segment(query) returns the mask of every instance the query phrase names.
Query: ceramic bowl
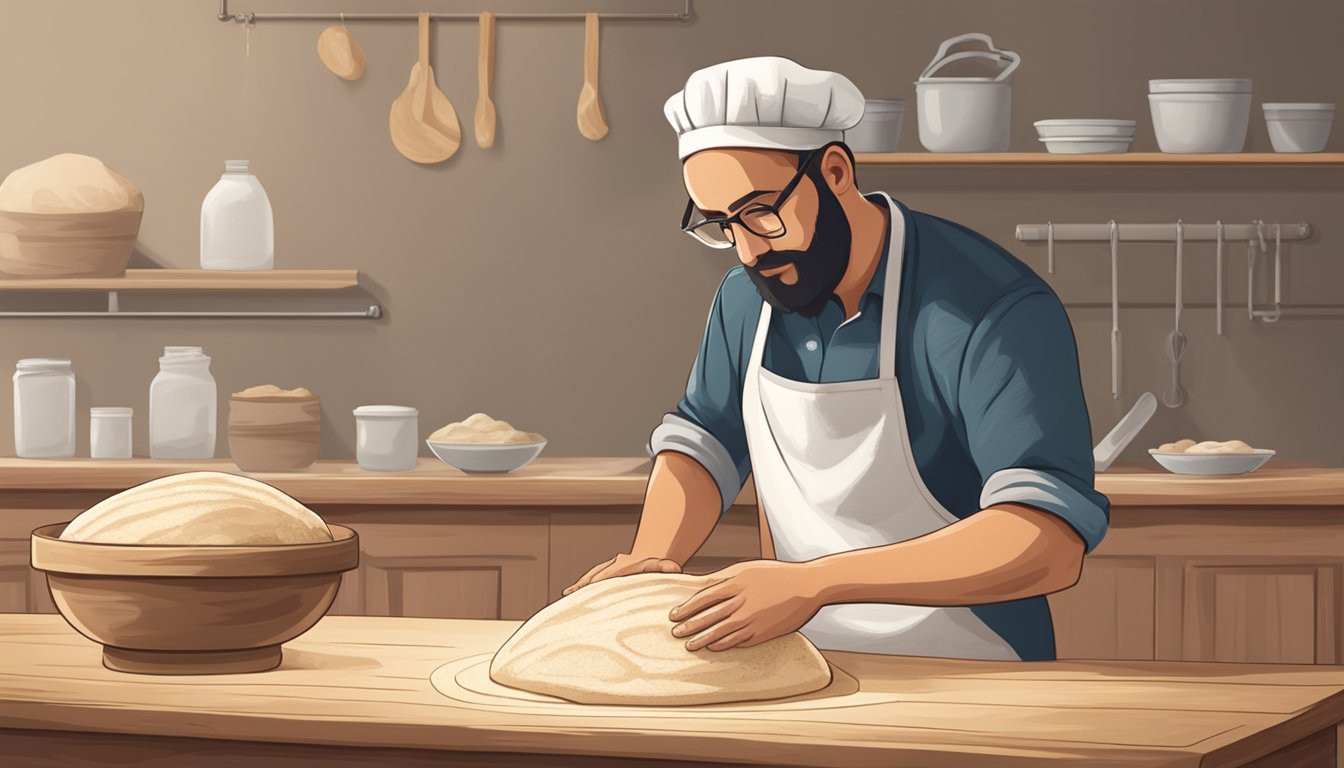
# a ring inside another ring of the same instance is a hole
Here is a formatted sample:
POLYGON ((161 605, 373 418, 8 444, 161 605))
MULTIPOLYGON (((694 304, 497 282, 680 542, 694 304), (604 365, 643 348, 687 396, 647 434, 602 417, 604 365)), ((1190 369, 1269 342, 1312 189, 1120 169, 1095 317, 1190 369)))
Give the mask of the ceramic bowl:
POLYGON ((1256 449, 1250 454, 1195 454, 1162 452, 1150 448, 1149 453, 1162 466, 1173 473, 1195 475, 1228 475, 1245 474, 1260 469, 1276 452, 1268 449, 1256 449))
POLYGON ((427 440, 427 444, 435 456, 447 464, 465 472, 478 473, 497 473, 513 471, 526 465, 540 455, 548 442, 513 444, 476 444, 432 442, 427 440))

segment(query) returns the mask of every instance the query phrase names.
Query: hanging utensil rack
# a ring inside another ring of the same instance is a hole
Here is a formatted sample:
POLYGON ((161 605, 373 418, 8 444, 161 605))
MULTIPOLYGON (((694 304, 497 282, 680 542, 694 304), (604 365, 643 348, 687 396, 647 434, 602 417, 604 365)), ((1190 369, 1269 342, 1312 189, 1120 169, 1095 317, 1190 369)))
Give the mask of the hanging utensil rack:
MULTIPOLYGON (((1275 223, 1253 220, 1248 223, 1183 224, 1181 236, 1184 242, 1199 241, 1217 242, 1217 300, 1214 305, 1186 304, 1186 308, 1215 308, 1217 312, 1217 333, 1222 334, 1222 243, 1245 241, 1248 248, 1248 283, 1247 312, 1250 319, 1271 324, 1288 315, 1329 315, 1344 314, 1344 306, 1320 304, 1285 306, 1281 302, 1282 292, 1281 242, 1300 241, 1312 237, 1312 226, 1305 222, 1275 223), (1274 239, 1274 294, 1273 309, 1258 309, 1254 302, 1256 279, 1254 266, 1257 255, 1268 255, 1268 242, 1274 239)), ((1018 224, 1014 236, 1021 242, 1047 242, 1048 271, 1054 273, 1055 244, 1062 242, 1109 242, 1112 238, 1112 223, 1062 223, 1049 222, 1042 224, 1018 224)), ((1115 238, 1125 242, 1174 243, 1177 237, 1177 223, 1124 223, 1116 225, 1115 238)), ((1169 306, 1161 304, 1134 304, 1125 306, 1140 307, 1169 306)), ((1099 304, 1072 304, 1079 307, 1104 306, 1099 304)))
MULTIPOLYGON (((221 0, 217 19, 222 22, 249 24, 261 21, 380 21, 416 21, 419 15, 414 13, 283 13, 229 12, 227 0, 221 0)), ((686 22, 692 18, 691 0, 683 0, 682 10, 678 12, 635 12, 601 13, 603 21, 669 21, 686 22)), ((561 21, 583 21, 586 14, 581 12, 495 12, 496 20, 561 21)), ((479 13, 458 12, 430 13, 430 19, 437 21, 479 21, 479 13)))

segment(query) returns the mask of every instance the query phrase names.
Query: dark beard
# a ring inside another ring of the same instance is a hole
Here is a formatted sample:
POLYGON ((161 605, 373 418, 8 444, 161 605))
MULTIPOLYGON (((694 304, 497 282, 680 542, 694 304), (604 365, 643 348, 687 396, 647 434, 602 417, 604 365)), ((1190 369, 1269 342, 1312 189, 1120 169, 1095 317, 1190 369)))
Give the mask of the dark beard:
POLYGON ((809 171, 808 175, 817 190, 819 205, 811 243, 805 250, 771 250, 761 255, 754 266, 745 267, 762 298, 782 312, 796 312, 805 317, 814 317, 820 313, 833 294, 848 269, 852 236, 849 222, 838 199, 823 179, 809 171), (792 285, 784 284, 778 276, 764 276, 760 271, 777 268, 793 263, 798 281, 792 285))

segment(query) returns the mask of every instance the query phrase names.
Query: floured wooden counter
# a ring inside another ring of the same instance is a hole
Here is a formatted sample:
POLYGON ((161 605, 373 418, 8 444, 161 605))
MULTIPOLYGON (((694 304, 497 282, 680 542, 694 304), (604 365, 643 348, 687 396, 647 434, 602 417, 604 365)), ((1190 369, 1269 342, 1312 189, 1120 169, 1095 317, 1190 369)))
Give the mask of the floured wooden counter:
POLYGON ((518 622, 329 616, 287 648, 281 668, 260 674, 163 678, 120 674, 101 667, 98 646, 77 634, 57 616, 0 614, 0 751, 6 765, 51 766, 135 765, 139 768, 257 766, 597 766, 710 764, 1018 768, 1046 766, 1310 766, 1335 764, 1337 724, 1344 719, 1344 667, 1163 662, 987 662, 827 653, 842 675, 823 692, 788 700, 683 708, 582 706, 494 687, 481 668, 518 622))

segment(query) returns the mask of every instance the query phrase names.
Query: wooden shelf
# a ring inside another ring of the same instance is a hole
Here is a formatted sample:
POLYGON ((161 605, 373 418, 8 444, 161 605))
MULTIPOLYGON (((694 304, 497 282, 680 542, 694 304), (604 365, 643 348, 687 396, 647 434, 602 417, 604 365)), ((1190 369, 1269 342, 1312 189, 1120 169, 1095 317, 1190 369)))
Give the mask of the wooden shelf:
POLYGON ((1142 165, 1259 166, 1344 166, 1344 153, 1245 153, 1223 154, 1170 154, 1157 152, 1100 154, 1055 154, 1043 152, 963 153, 899 152, 895 153, 856 153, 856 159, 859 164, 876 165, 1142 165))
POLYGON ((0 279, 0 291, 158 291, 162 292, 255 291, 325 291, 355 287, 358 283, 358 270, 349 269, 262 270, 254 271, 216 271, 193 269, 129 269, 122 278, 108 278, 0 279))

